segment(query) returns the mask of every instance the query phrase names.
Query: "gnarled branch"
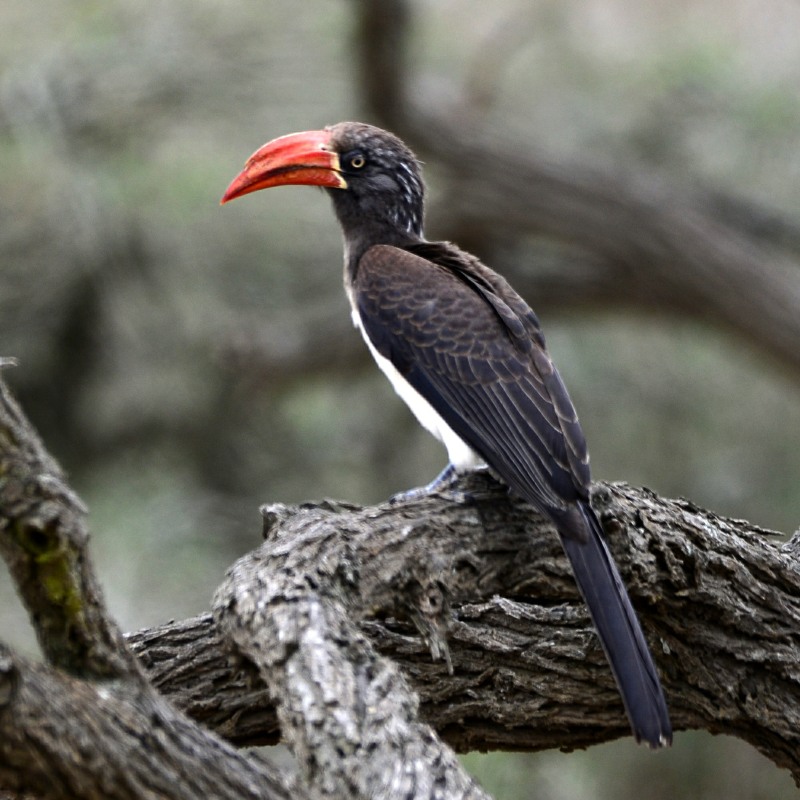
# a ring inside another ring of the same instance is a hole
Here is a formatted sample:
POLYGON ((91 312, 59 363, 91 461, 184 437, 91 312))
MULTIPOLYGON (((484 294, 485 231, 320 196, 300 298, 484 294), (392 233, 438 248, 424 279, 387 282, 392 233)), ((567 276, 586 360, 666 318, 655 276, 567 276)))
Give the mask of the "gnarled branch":
POLYGON ((33 664, 0 645, 0 790, 31 792, 42 798, 75 798, 131 800, 138 798, 283 798, 303 796, 301 787, 291 790, 262 760, 238 753, 230 744, 196 725, 154 690, 107 611, 88 556, 84 507, 67 485, 62 471, 46 450, 10 394, 0 374, 0 548, 39 637, 48 665, 33 664))
MULTIPOLYGON (((462 487, 483 498, 466 506, 441 497, 364 509, 327 503, 319 506, 268 507, 269 529, 266 543, 236 566, 218 596, 217 615, 237 638, 243 626, 227 617, 240 596, 271 599, 268 608, 292 609, 305 602, 345 609, 351 624, 337 623, 335 639, 347 648, 364 636, 403 670, 421 699, 421 716, 458 750, 572 748, 629 734, 621 703, 555 536, 541 517, 474 475, 462 487), (431 641, 448 647, 455 674, 449 675, 444 661, 431 659, 431 641)), ((740 736, 799 778, 798 737, 800 718, 800 576, 791 543, 783 546, 762 529, 622 484, 597 484, 593 499, 659 665, 676 730, 695 728, 740 736)), ((259 694, 235 681, 222 657, 226 650, 209 617, 132 637, 160 689, 176 699, 184 709, 241 743, 274 740, 278 729, 275 708, 266 692, 259 694), (207 685, 217 687, 214 706, 207 703, 207 685)), ((285 625, 269 671, 289 670, 289 658, 312 623, 306 618, 303 626, 285 625)), ((275 690, 286 736, 298 717, 280 709, 289 699, 275 690)), ((245 632, 244 655, 251 656, 253 637, 245 632)))
MULTIPOLYGON (((181 709, 239 744, 275 739, 278 727, 298 758, 303 786, 316 796, 368 796, 401 790, 415 797, 478 797, 483 795, 432 731, 458 749, 577 747, 629 734, 619 698, 561 550, 547 522, 485 475, 474 474, 460 486, 471 500, 445 495, 364 509, 336 503, 265 508, 266 542, 233 566, 215 601, 216 624, 208 617, 131 637, 154 683, 178 710, 154 693, 139 668, 125 669, 111 682, 98 669, 70 677, 69 662, 37 667, 4 650, 0 663, 0 786, 38 792, 44 797, 196 797, 200 779, 214 796, 289 797, 290 786, 256 758, 240 754, 184 717, 181 709), (238 668, 231 673, 230 652, 238 656, 238 668)), ((597 484, 593 499, 659 664, 676 730, 696 727, 739 735, 798 778, 800 581, 794 541, 782 547, 756 527, 621 484, 597 484)), ((46 491, 61 477, 4 388, 0 386, 0 527, 4 554, 19 547, 18 532, 36 504, 49 503, 47 536, 9 560, 20 575, 67 555, 58 584, 74 587, 31 609, 41 631, 61 629, 43 621, 55 601, 80 609, 87 590, 81 576, 89 573, 84 534, 73 538, 67 509, 79 506, 68 490, 46 491)), ((96 612, 113 631, 97 594, 96 612)), ((92 663, 77 645, 77 664, 92 663)))

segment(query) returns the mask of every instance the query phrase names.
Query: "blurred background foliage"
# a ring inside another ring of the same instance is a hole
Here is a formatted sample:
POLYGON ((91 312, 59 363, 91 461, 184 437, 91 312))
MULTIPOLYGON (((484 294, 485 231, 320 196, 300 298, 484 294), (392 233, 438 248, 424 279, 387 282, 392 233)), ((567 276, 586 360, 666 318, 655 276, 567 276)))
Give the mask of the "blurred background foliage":
MULTIPOLYGON (((0 11, 0 351, 21 361, 6 377, 90 508, 96 562, 112 610, 126 630, 202 612, 229 562, 259 542, 259 503, 338 497, 369 503, 431 478, 443 466, 443 451, 420 430, 362 352, 340 288, 340 237, 325 197, 308 189, 283 189, 220 208, 217 199, 252 150, 271 137, 349 118, 371 118, 359 92, 358 63, 353 56, 356 1, 312 0, 306 3, 180 0, 168 3, 5 0, 0 11)), ((791 221, 800 217, 800 48, 800 6, 787 1, 536 0, 416 0, 412 44, 418 91, 446 105, 455 85, 469 86, 471 102, 489 108, 497 131, 567 164, 571 158, 634 174, 640 169, 678 185, 711 187, 773 207, 791 221)), ((701 321, 601 307, 589 313, 536 305, 552 350, 581 413, 597 478, 626 480, 791 534, 800 520, 799 376, 764 358, 752 345, 701 321)), ((777 798, 797 796, 789 778, 740 741, 680 732, 672 752, 653 757, 625 741, 577 754, 467 756, 469 766, 499 798, 777 798)), ((36 650, 6 574, 0 577, 0 636, 28 653, 36 650)), ((432 239, 448 235, 437 228, 437 164, 430 163, 432 239)))

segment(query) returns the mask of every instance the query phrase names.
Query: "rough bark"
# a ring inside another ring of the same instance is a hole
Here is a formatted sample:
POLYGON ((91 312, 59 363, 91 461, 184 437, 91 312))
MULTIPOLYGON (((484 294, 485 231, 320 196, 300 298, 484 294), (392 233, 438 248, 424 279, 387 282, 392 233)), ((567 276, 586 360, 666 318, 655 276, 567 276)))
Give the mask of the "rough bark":
POLYGON ((107 612, 90 565, 83 506, 13 400, 0 376, 0 548, 39 636, 48 665, 36 665, 0 645, 0 789, 45 798, 273 798, 334 797, 481 798, 486 796, 429 726, 418 721, 417 701, 397 667, 378 655, 366 637, 355 631, 343 605, 329 602, 325 584, 319 597, 313 590, 314 575, 282 571, 283 582, 261 573, 258 558, 240 560, 221 589, 217 609, 227 647, 254 667, 276 699, 283 732, 300 765, 300 782, 278 775, 256 755, 239 753, 228 743, 192 721, 154 689, 107 612))
MULTIPOLYGON (((52 665, 81 676, 96 678, 123 678, 139 673, 138 665, 124 647, 121 633, 105 613, 101 592, 86 558, 88 531, 86 527, 86 509, 69 487, 62 473, 0 381, 0 503, 4 512, 0 524, 0 552, 7 563, 28 612, 37 619, 36 632, 45 656, 52 665)), ((0 368, 14 364, 10 359, 0 359, 0 368)))
MULTIPOLYGON (((480 798, 487 797, 430 728, 418 720, 418 701, 398 668, 379 655, 353 622, 352 587, 359 585, 360 555, 351 551, 348 530, 340 528, 337 520, 334 524, 293 529, 301 538, 279 536, 267 545, 269 568, 264 570, 263 548, 234 564, 218 592, 213 608, 224 636, 234 644, 236 652, 252 662, 274 698, 283 737, 297 759, 300 775, 315 797, 449 797, 480 798)), ((275 507, 267 513, 276 522, 285 516, 285 507, 275 507)))
MULTIPOLYGON (((107 611, 91 567, 84 507, 66 483, 64 474, 46 450, 6 388, 0 374, 0 550, 36 630, 47 664, 33 664, 0 645, 0 790, 31 792, 42 798, 119 798, 277 798, 304 797, 304 791, 277 777, 263 761, 238 753, 229 743, 199 727, 155 692, 107 611)), ((0 359, 0 369, 10 361, 0 359)))
POLYGON ((157 798, 179 798, 186 800, 208 797, 235 800, 242 798, 305 798, 302 788, 291 789, 265 761, 239 751, 186 718, 146 684, 135 681, 88 681, 21 658, 0 645, 0 788, 32 793, 38 798, 78 798, 126 800, 157 798))
MULTIPOLYGON (((267 542, 237 565, 219 592, 217 614, 224 622, 238 596, 268 582, 271 609, 311 602, 345 608, 350 627, 338 623, 335 636, 340 643, 360 641, 364 633, 381 653, 400 665, 421 699, 421 717, 457 750, 573 748, 629 734, 620 701, 557 542, 547 523, 522 504, 482 485, 477 475, 464 488, 488 495, 468 506, 441 497, 364 509, 327 504, 296 508, 268 507, 269 527, 267 542), (445 660, 431 658, 432 645, 449 652, 454 674, 449 676, 445 660)), ((783 545, 765 530, 622 484, 598 484, 593 499, 607 529, 611 545, 658 662, 676 729, 698 728, 740 736, 799 778, 800 682, 800 577, 793 543, 783 545)), ((266 693, 245 692, 226 667, 213 623, 206 617, 133 637, 160 690, 175 698, 183 708, 241 743, 275 740, 278 719, 266 693), (213 709, 200 679, 217 687, 213 709)), ((301 629, 287 622, 271 670, 289 670, 283 651, 292 651, 315 624, 309 619, 301 629)), ((325 640, 325 624, 319 623, 314 641, 325 640)), ((254 646, 245 633, 244 650, 254 646)))
MULTIPOLYGON (((620 701, 560 548, 547 523, 484 474, 469 476, 455 493, 364 509, 338 503, 264 507, 266 542, 234 564, 216 595, 214 615, 131 637, 153 684, 147 682, 109 619, 91 575, 80 505, 0 382, 0 534, 3 550, 44 642, 47 665, 34 665, 6 650, 0 651, 0 788, 47 797, 392 797, 482 797, 441 738, 460 750, 574 748, 629 734, 620 701), (239 744, 275 739, 277 728, 298 759, 299 784, 275 775, 263 762, 232 747, 188 719, 184 712, 239 744), (91 628, 80 611, 90 602, 97 619, 91 628), (56 585, 47 571, 30 578, 49 564, 58 564, 56 585), (61 635, 66 614, 76 635, 61 635), (100 657, 92 656, 92 636, 97 637, 100 657)), ((746 522, 726 520, 683 501, 665 501, 649 492, 618 484, 597 486, 593 498, 662 673, 676 730, 694 727, 741 736, 798 778, 800 571, 796 566, 797 538, 783 546, 746 522)))

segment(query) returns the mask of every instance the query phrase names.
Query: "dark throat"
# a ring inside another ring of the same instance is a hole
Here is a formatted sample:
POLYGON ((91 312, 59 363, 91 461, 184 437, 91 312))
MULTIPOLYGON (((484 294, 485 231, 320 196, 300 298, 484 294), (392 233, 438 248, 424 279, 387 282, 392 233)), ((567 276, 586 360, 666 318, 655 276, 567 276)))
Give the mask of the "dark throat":
POLYGON ((422 229, 422 211, 407 216, 400 212, 392 213, 389 209, 385 214, 364 213, 340 190, 329 190, 335 211, 343 233, 345 257, 345 282, 352 284, 357 274, 359 260, 370 247, 377 245, 389 245, 402 248, 420 243, 425 241, 422 229))

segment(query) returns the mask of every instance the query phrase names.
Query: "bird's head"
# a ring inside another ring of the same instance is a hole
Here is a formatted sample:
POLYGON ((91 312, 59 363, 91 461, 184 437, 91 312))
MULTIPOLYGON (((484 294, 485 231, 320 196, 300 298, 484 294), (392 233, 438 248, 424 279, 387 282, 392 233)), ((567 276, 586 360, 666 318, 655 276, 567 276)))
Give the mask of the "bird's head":
POLYGON ((320 130, 289 134, 266 143, 249 158, 243 170, 232 182, 221 199, 222 204, 253 191, 281 185, 317 185, 329 190, 340 222, 346 232, 367 226, 392 231, 397 235, 422 236, 424 189, 419 162, 407 146, 394 135, 376 127, 357 122, 343 122, 320 130))

